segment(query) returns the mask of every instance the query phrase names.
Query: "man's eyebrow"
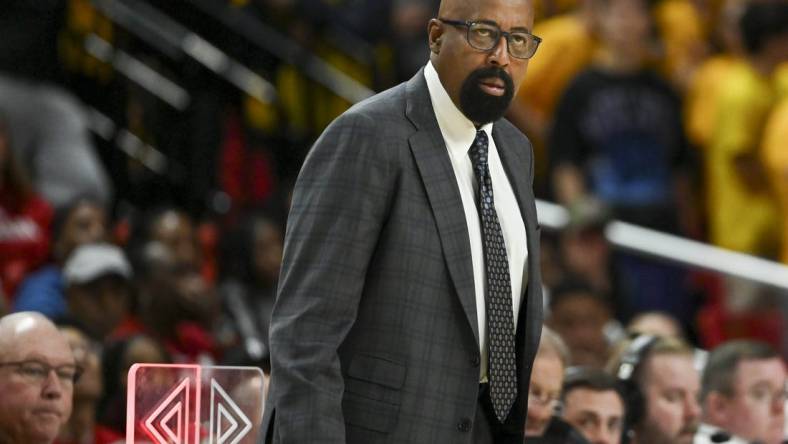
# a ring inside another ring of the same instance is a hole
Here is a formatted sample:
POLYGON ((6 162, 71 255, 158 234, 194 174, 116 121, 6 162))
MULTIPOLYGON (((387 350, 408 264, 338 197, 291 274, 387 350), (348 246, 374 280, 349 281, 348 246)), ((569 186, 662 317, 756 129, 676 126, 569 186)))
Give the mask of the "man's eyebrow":
POLYGON ((600 421, 600 415, 598 415, 596 411, 592 410, 582 409, 584 410, 580 410, 579 414, 584 417, 596 420, 596 421, 600 421))
MULTIPOLYGON (((485 19, 478 19, 474 20, 470 20, 479 23, 489 24, 490 25, 494 25, 500 28, 500 24, 493 20, 485 19)), ((511 28, 510 28, 509 32, 515 32, 513 31, 530 33, 530 31, 528 27, 522 26, 515 26, 511 28)))
POLYGON ((51 359, 39 353, 34 352, 26 355, 24 359, 20 359, 20 362, 24 362, 31 361, 37 362, 53 366, 72 365, 76 365, 76 362, 73 360, 70 362, 53 363, 51 359))
POLYGON ((771 381, 765 378, 764 378, 756 380, 750 386, 751 389, 760 389, 764 388, 771 389, 772 387, 771 381))

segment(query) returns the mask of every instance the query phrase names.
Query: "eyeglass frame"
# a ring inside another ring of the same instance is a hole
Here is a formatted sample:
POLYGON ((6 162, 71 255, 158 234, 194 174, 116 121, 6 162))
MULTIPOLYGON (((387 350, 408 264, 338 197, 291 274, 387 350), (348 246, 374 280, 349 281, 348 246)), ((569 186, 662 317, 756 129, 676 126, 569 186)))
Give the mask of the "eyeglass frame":
POLYGON ((511 53, 511 44, 510 39, 512 35, 511 31, 503 31, 498 24, 492 21, 480 20, 464 20, 466 21, 446 19, 439 17, 436 19, 441 22, 452 26, 465 28, 466 41, 472 48, 486 52, 494 50, 498 45, 502 36, 505 37, 507 45, 507 51, 509 55, 519 60, 527 60, 533 57, 542 41, 542 38, 526 31, 517 31, 530 37, 534 40, 535 46, 532 54, 527 57, 518 57, 511 53), (471 27, 477 24, 483 24, 493 26, 497 29, 499 34, 492 47, 485 49, 472 45, 470 35, 471 27))
MULTIPOLYGON (((58 366, 53 366, 47 363, 37 360, 27 360, 25 361, 18 361, 0 362, 0 368, 5 367, 16 367, 16 371, 19 372, 25 365, 32 364, 40 365, 46 371, 42 379, 37 382, 42 382, 54 371, 56 375, 61 382, 70 382, 73 386, 78 382, 85 370, 80 366, 76 364, 65 364, 58 366), (66 367, 74 369, 74 374, 69 378, 64 378, 57 371, 66 367)), ((30 375, 21 374, 22 377, 29 377, 30 375)), ((38 376, 34 377, 37 381, 38 376)))
POLYGON ((528 395, 529 403, 532 402, 542 406, 551 408, 556 413, 560 412, 563 408, 563 401, 560 394, 556 395, 545 392, 543 394, 540 389, 538 393, 529 386, 528 395))

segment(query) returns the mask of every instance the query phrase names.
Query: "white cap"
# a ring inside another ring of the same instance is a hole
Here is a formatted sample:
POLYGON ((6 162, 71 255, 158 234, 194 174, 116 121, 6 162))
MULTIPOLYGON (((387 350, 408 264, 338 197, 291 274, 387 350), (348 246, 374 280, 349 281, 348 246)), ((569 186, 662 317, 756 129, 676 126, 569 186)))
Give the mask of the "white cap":
POLYGON ((116 246, 105 243, 94 243, 80 246, 68 258, 63 269, 64 280, 66 285, 87 283, 106 275, 117 275, 130 280, 132 273, 130 265, 121 249, 116 246))

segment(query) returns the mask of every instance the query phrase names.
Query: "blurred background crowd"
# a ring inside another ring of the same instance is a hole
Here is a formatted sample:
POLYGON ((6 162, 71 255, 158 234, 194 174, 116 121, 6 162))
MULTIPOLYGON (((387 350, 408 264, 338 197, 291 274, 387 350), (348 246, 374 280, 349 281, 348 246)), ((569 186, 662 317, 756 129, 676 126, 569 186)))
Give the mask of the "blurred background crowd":
MULTIPOLYGON (((74 389, 75 426, 63 430, 62 442, 113 442, 125 430, 125 373, 135 361, 268 366, 267 331, 277 283, 290 190, 311 143, 331 120, 357 101, 412 77, 427 62, 426 23, 437 11, 438 0, 5 0, 0 11, 0 313, 37 310, 66 330, 87 374, 74 389)), ((563 366, 604 367, 634 325, 662 335, 665 326, 695 348, 712 350, 741 337, 767 344, 785 359, 788 354, 788 291, 615 248, 605 230, 613 219, 773 261, 788 262, 788 3, 784 0, 537 0, 534 33, 543 39, 508 117, 532 139, 537 161, 535 189, 538 198, 562 204, 568 210, 566 224, 542 232, 546 321, 570 351, 563 366)))

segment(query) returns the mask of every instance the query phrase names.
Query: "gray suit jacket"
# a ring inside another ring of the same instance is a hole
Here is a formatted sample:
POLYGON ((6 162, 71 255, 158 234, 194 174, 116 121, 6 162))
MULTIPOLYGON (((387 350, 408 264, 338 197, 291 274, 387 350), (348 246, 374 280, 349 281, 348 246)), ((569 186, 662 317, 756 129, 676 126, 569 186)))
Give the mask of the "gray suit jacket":
MULTIPOLYGON (((431 103, 422 70, 413 79, 354 106, 328 126, 307 157, 296 184, 288 224, 278 298, 274 308, 270 334, 272 378, 263 427, 265 438, 274 443, 415 443, 446 444, 471 443, 479 385, 479 350, 474 283, 468 229, 458 186, 431 103)), ((493 136, 520 207, 527 234, 529 279, 517 326, 519 395, 512 412, 516 425, 523 429, 531 369, 541 330, 542 302, 539 262, 539 233, 532 189, 533 160, 530 142, 506 120, 495 122, 493 136)))

